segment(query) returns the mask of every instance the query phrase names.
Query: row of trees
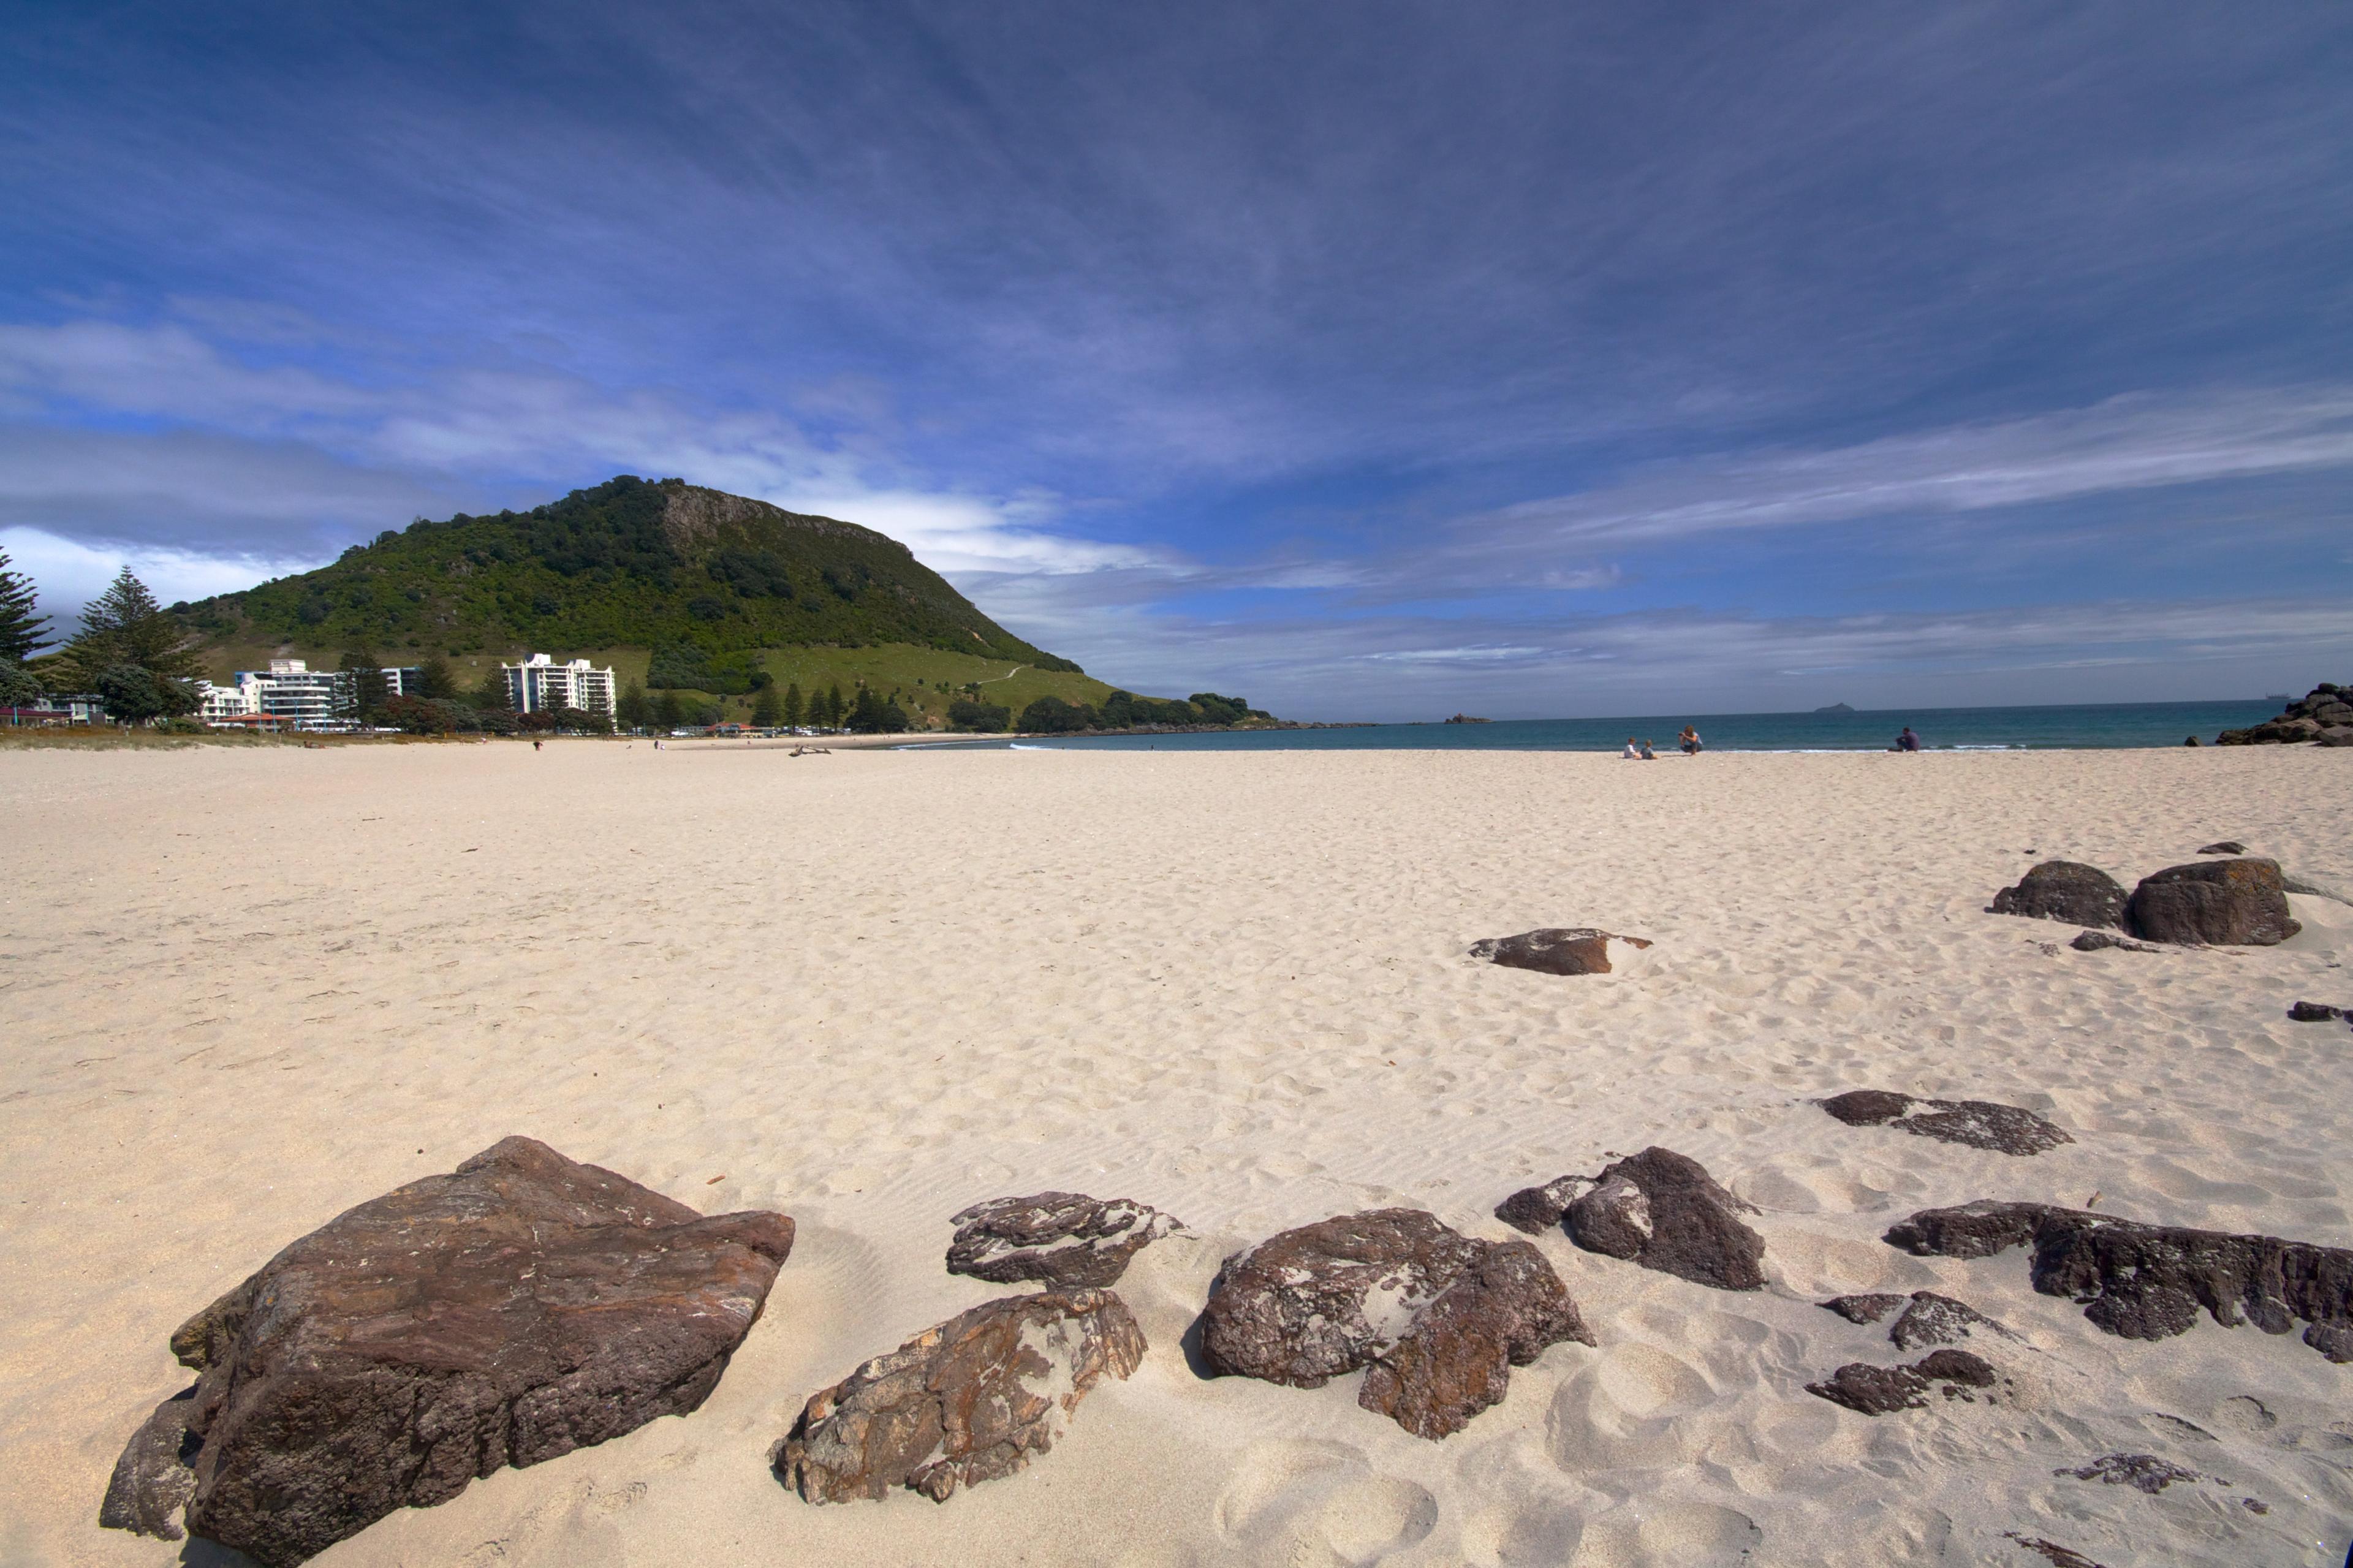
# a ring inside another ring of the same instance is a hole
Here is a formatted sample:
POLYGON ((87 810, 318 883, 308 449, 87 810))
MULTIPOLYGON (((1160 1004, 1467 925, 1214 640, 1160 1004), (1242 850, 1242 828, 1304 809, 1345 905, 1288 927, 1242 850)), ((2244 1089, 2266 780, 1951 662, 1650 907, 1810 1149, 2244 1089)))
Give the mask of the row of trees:
POLYGON ((36 585, 0 550, 0 705, 25 707, 41 702, 47 689, 85 692, 100 697, 111 716, 133 721, 189 714, 199 706, 194 682, 200 670, 184 630, 127 566, 102 595, 85 607, 79 627, 55 658, 37 676, 26 662, 47 638, 50 617, 38 614, 36 585))
POLYGON ((1271 716, 1249 707, 1245 700, 1205 692, 1180 702, 1139 697, 1124 691, 1114 691, 1098 707, 1050 696, 1041 697, 1026 705, 1015 721, 1008 707, 961 698, 950 703, 947 720, 954 730, 980 732, 1002 732, 1009 722, 1022 732, 1053 734, 1156 727, 1192 728, 1229 725, 1271 716))

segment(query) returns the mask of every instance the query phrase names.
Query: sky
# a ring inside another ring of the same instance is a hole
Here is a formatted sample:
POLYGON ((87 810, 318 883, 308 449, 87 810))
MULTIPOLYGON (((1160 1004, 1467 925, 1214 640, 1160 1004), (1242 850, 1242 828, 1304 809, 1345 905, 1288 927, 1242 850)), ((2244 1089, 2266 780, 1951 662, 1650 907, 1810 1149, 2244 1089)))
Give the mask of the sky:
POLYGON ((411 518, 526 507, 618 473, 679 477, 888 531, 1012 630, 1133 690, 1220 690, 1304 720, 1518 717, 2239 698, 2353 679, 2353 13, 2346 5, 1642 5, 839 3, 283 5, 16 5, 0 62, 0 541, 61 624, 125 562, 171 601, 308 568, 411 518))

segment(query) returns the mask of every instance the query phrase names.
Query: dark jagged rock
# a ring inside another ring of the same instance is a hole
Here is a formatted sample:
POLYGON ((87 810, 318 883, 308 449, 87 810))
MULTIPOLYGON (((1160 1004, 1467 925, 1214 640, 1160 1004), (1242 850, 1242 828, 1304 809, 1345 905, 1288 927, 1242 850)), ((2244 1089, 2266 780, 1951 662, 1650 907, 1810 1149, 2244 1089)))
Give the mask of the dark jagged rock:
POLYGON ((1885 1368, 1855 1362, 1840 1367, 1824 1381, 1807 1384, 1808 1392, 1867 1415, 1877 1415, 1926 1405, 1927 1394, 1933 1384, 1945 1383, 1948 1398, 1965 1388, 1993 1386, 1997 1380, 1993 1367, 1982 1359, 1968 1352, 1945 1349, 1935 1351, 1914 1365, 1885 1368))
POLYGON ((2015 1531, 2006 1531, 2004 1535, 2021 1546, 2042 1556, 2054 1568, 2104 1568, 2103 1564, 2072 1549, 2042 1538, 2026 1536, 2015 1531))
POLYGON ((184 1415, 168 1401, 133 1438, 110 1488, 101 1522, 150 1531, 177 1486, 162 1456, 176 1447, 195 1477, 185 1515, 189 1532, 244 1552, 269 1568, 297 1563, 398 1508, 439 1504, 502 1466, 530 1466, 627 1433, 659 1415, 692 1411, 711 1391, 754 1321, 793 1241, 790 1219, 757 1211, 709 1217, 608 1171, 575 1163, 528 1138, 509 1138, 459 1166, 357 1206, 294 1243, 174 1333, 174 1353, 200 1375, 184 1415))
POLYGON ((1542 1253, 1525 1242, 1488 1244, 1476 1261, 1421 1312, 1398 1342, 1372 1363, 1358 1397, 1361 1406, 1390 1416, 1409 1432, 1431 1440, 1446 1437, 1504 1396, 1511 1366, 1529 1365, 1551 1344, 1566 1340, 1595 1343, 1572 1300, 1542 1253))
POLYGON ((1082 1194, 1050 1192, 1029 1196, 999 1198, 968 1207, 951 1219, 957 1227, 946 1257, 946 1270, 1002 1284, 1038 1279, 1059 1288, 1107 1286, 1118 1280, 1135 1252, 1180 1226, 1173 1217, 1131 1199, 1099 1200, 1082 1194))
POLYGON ((1625 936, 1592 928, 1546 928, 1507 937, 1482 940, 1470 948, 1471 956, 1488 960, 1494 964, 1556 975, 1577 975, 1611 973, 1608 943, 1620 941, 1639 949, 1651 947, 1649 940, 1625 936))
POLYGON ((1496 1217, 1527 1234, 1538 1236, 1558 1226, 1569 1204, 1596 1184, 1593 1179, 1570 1173, 1539 1186, 1525 1188, 1510 1195, 1493 1210, 1496 1217))
POLYGON ((1875 1324, 1890 1313, 1907 1305, 1907 1297, 1888 1292, 1842 1296, 1817 1304, 1856 1325, 1875 1324))
POLYGON ((1925 1100, 1887 1090, 1850 1090, 1821 1102, 1826 1112, 1850 1126, 1891 1125, 1906 1132, 2018 1156, 2036 1154, 2072 1142, 2070 1135, 2023 1108, 1986 1101, 1925 1100))
POLYGON ((1987 912, 2044 919, 2093 928, 2116 928, 2123 925, 2127 896, 2123 887, 2106 873, 2085 864, 2052 859, 2031 868, 2019 883, 1996 894, 1987 912))
POLYGON ((1956 1207, 1921 1211, 1886 1232, 1888 1243, 1918 1255, 1972 1258, 1991 1256, 2014 1246, 2031 1245, 2030 1277, 2039 1293, 2075 1298, 2094 1325, 2121 1337, 2155 1340, 2187 1331, 2202 1306, 2219 1325, 2234 1326, 2243 1316, 2269 1333, 2286 1333, 2299 1319, 2306 1323, 2304 1342, 2335 1363, 2353 1362, 2353 1251, 2273 1237, 2155 1226, 2052 1205, 1982 1200, 1956 1207))
POLYGON ((140 1427, 122 1452, 111 1477, 99 1516, 100 1525, 170 1541, 182 1540, 179 1514, 195 1492, 197 1479, 192 1466, 199 1446, 188 1430, 188 1422, 195 1408, 195 1390, 192 1388, 164 1401, 140 1427))
POLYGON ((2155 1496, 2175 1482, 2195 1482, 2202 1479, 2198 1472, 2181 1468, 2157 1457, 2144 1454, 2109 1454, 2079 1468, 2055 1468, 2053 1475, 2098 1481, 2111 1485, 2128 1485, 2155 1496))
POLYGON ((2224 840, 2200 847, 2196 852, 2201 855, 2242 856, 2245 853, 2246 847, 2243 843, 2233 840, 2224 840))
POLYGON ((1909 1305, 1890 1330, 1890 1339, 1901 1349, 1908 1351, 1958 1342, 1981 1329, 2002 1337, 2010 1337, 2008 1329, 1963 1302, 1930 1291, 1914 1292, 1909 1305))
POLYGON ((892 1352, 869 1360, 843 1382, 813 1396, 771 1459, 778 1478, 811 1503, 881 1499, 900 1486, 943 1502, 959 1487, 1011 1475, 1050 1448, 1082 1398, 1106 1376, 1125 1379, 1148 1348, 1139 1325, 1119 1297, 1105 1289, 1080 1289, 1008 1297, 976 1307, 909 1340, 892 1352))
POLYGON ((2079 933, 2069 944, 2073 950, 2086 952, 2111 949, 2143 953, 2161 952, 2158 947, 2126 937, 2117 931, 2100 930, 2087 930, 2079 933))
POLYGON ((2193 863, 2167 868, 2141 880, 2131 898, 2127 913, 2128 929, 2145 940, 2179 945, 2272 945, 2294 936, 2302 927, 2291 915, 2279 867, 2269 859, 2246 858, 2193 863))
POLYGON ((1562 1219, 1567 1233, 1579 1247, 1699 1283, 1732 1291, 1761 1289, 1764 1239, 1737 1217, 1757 1211, 1718 1184, 1697 1161, 1664 1148, 1653 1147, 1605 1167, 1590 1189, 1570 1202, 1562 1219))
POLYGON ((1464 1237, 1421 1210, 1385 1209, 1339 1216, 1282 1233, 1224 1261, 1202 1317, 1201 1357, 1213 1372, 1311 1388, 1359 1367, 1371 1367, 1358 1401, 1421 1436, 1443 1437, 1504 1395, 1510 1365, 1526 1365, 1548 1345, 1567 1340, 1595 1343, 1574 1303, 1540 1252, 1525 1242, 1493 1243, 1464 1237))
POLYGON ((2290 1020, 2303 1022, 2327 1022, 2348 1017, 2348 1010, 2332 1005, 2306 1001, 2298 1001, 2292 1005, 2287 1015, 2290 1020))

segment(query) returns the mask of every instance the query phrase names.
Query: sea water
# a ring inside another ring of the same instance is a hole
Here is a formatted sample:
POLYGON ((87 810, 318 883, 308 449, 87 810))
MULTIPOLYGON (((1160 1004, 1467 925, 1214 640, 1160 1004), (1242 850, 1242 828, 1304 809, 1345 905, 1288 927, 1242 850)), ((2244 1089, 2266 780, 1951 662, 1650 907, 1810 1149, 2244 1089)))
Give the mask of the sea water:
POLYGON ((1126 736, 1039 737, 976 743, 1051 749, 1184 750, 1407 749, 1620 751, 1629 737, 1649 740, 1662 757, 1675 755, 1676 738, 1686 722, 1696 727, 1708 752, 1841 752, 1888 750, 1906 723, 1915 729, 1928 750, 2115 749, 2182 745, 2190 734, 2210 745, 2221 730, 2252 727, 2275 715, 2282 705, 2273 699, 2232 701, 1894 710, 1830 713, 1666 714, 1584 719, 1508 721, 1472 724, 1385 724, 1317 730, 1250 731, 1126 736))

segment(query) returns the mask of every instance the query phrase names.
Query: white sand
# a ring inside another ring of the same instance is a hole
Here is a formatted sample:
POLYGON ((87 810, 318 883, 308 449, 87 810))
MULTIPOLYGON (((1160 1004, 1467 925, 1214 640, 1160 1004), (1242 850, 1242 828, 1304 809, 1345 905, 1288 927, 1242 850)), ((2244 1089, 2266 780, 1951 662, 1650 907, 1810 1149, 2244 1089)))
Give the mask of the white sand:
POLYGON ((155 1400, 184 1385, 167 1333, 287 1241, 357 1203, 521 1131, 712 1211, 768 1205, 801 1227, 763 1319, 703 1409, 381 1522, 317 1560, 333 1565, 847 1563, 2041 1563, 2003 1532, 2046 1537, 2106 1563, 2338 1563, 2353 1518, 2353 1369, 2249 1327, 2126 1342, 2029 1288, 2022 1254, 1968 1263, 1908 1258, 1877 1238, 1912 1209, 1996 1195, 2351 1246, 2353 1030, 2284 1020, 2297 996, 2353 1004, 2353 908, 2298 899, 2306 933, 2278 951, 2074 953, 2065 928, 1980 912, 2035 858, 2081 858, 2130 880, 2230 836, 2309 875, 2353 887, 2353 753, 2282 751, 1664 759, 1501 753, 838 753, 578 744, 0 755, 0 1564, 174 1563, 181 1549, 94 1527, 116 1450, 155 1400), (1542 1241, 1601 1342, 1554 1347, 1462 1434, 1431 1445, 1356 1406, 1354 1376, 1314 1393, 1193 1375, 1179 1343, 1221 1256, 1282 1227, 1373 1205, 1419 1205, 1473 1235, 1509 1237, 1489 1210, 1514 1188, 1660 1142, 1693 1155, 1763 1210, 1768 1289, 1729 1295, 1542 1241), (1143 1370, 1092 1396, 1062 1444, 1020 1476, 933 1502, 807 1507, 771 1479, 764 1456, 816 1388, 997 1288, 944 1274, 947 1216, 975 1199, 1057 1187, 1145 1199, 1197 1227, 1145 1253, 1121 1286, 1153 1342, 1143 1370), (1872 1421, 1802 1392, 1841 1362, 1902 1360, 1883 1336, 1813 1306, 1831 1293, 1934 1286, 2006 1321, 2025 1343, 1988 1352, 2020 1385, 2019 1406, 1947 1404, 1872 1421), (1811 1100, 1855 1086, 2008 1100, 2042 1110, 2078 1142, 2024 1160, 1835 1123, 1811 1100), (1465 960, 1478 937, 1588 922, 1657 940, 1614 976, 1550 979, 1465 960), (2215 1478, 2153 1495, 2052 1474, 2113 1451, 2156 1453, 2215 1478))

